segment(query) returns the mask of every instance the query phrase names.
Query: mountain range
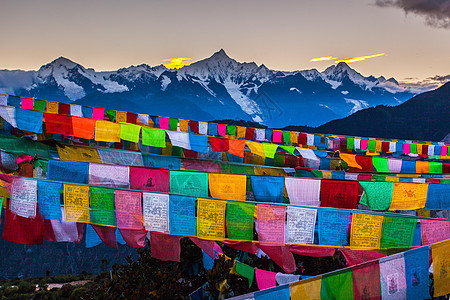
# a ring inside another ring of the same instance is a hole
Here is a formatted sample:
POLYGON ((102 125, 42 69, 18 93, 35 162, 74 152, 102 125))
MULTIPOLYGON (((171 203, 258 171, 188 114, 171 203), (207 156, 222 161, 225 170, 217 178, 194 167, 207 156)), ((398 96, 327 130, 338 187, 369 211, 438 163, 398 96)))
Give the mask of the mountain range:
POLYGON ((419 93, 425 91, 428 87, 418 88, 400 84, 393 78, 388 79, 374 76, 365 77, 343 62, 329 67, 321 73, 315 69, 290 72, 271 70, 262 64, 239 62, 229 57, 222 49, 210 57, 176 70, 168 69, 162 65, 152 67, 145 64, 120 69, 116 71, 97 72, 93 69, 84 67, 62 56, 36 71, 0 70, 0 92, 14 95, 142 113, 179 118, 207 121, 225 119, 252 121, 274 128, 296 125, 318 126, 332 120, 342 118, 362 109, 379 105, 397 105, 419 93))

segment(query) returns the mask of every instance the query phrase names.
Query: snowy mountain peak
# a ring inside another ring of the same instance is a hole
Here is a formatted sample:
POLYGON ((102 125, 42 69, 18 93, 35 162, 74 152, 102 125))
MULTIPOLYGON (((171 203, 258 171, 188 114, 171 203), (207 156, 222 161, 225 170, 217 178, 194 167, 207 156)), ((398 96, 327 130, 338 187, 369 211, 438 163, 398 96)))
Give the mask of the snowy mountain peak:
POLYGON ((41 69, 46 68, 52 67, 53 68, 58 68, 63 67, 67 69, 72 69, 76 67, 81 67, 82 69, 82 66, 74 62, 73 61, 62 56, 58 58, 46 65, 41 67, 41 69))

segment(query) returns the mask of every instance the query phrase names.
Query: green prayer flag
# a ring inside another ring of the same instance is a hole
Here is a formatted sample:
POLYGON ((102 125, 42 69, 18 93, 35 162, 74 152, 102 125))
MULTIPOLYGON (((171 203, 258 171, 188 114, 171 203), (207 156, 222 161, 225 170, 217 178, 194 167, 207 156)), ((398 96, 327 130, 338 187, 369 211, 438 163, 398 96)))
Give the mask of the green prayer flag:
POLYGON ((289 153, 293 155, 295 150, 295 147, 293 146, 280 146, 280 147, 289 153))
POLYGON ((120 131, 120 138, 123 140, 132 142, 137 143, 139 142, 140 134, 141 130, 141 126, 139 125, 128 123, 120 123, 121 128, 120 131))
POLYGON ((352 150, 354 147, 354 138, 352 137, 347 137, 347 149, 348 149, 352 150))
POLYGON ((429 162, 429 173, 432 174, 432 173, 441 174, 443 173, 443 166, 441 162, 429 162))
POLYGON ((372 162, 374 167, 377 173, 378 172, 389 173, 388 160, 386 157, 381 157, 376 156, 372 157, 372 162))
POLYGON ((186 149, 176 146, 172 146, 172 152, 171 156, 179 157, 183 157, 184 153, 184 150, 186 149))
POLYGON ((108 117, 109 121, 114 122, 115 122, 116 116, 116 112, 115 110, 105 109, 105 112, 108 117))
POLYGON ((318 170, 312 170, 311 172, 314 176, 316 178, 323 178, 323 172, 318 170))
POLYGON ((155 147, 165 148, 166 146, 166 134, 164 130, 147 127, 143 127, 142 130, 142 143, 145 145, 155 147))
POLYGON ((34 99, 34 110, 37 111, 45 111, 46 107, 46 101, 44 100, 34 99))
POLYGON ((248 279, 249 283, 249 288, 252 284, 254 279, 255 273, 255 269, 252 267, 242 263, 238 261, 236 261, 236 266, 235 268, 237 273, 242 276, 248 279))
POLYGON ((377 211, 384 211, 388 209, 391 203, 394 184, 393 182, 379 182, 359 181, 360 184, 364 190, 364 192, 361 198, 360 203, 366 205, 371 209, 377 211))
POLYGON ((4 197, 0 197, 0 216, 1 216, 3 201, 4 203, 4 197))
POLYGON ((325 299, 346 300, 353 299, 353 278, 351 269, 347 269, 342 271, 323 276, 321 282, 321 294, 320 292, 321 299, 325 299))
POLYGON ((37 167, 43 168, 41 169, 45 172, 47 172, 48 166, 48 160, 46 160, 36 159, 34 162, 34 169, 39 168, 37 167))
POLYGON ((226 219, 228 239, 240 240, 253 241, 253 219, 255 208, 255 204, 242 202, 228 202, 227 205, 226 219))
POLYGON ((218 163, 220 164, 221 172, 224 173, 232 174, 251 175, 255 175, 254 168, 254 167, 247 166, 243 165, 238 165, 222 162, 218 163))
POLYGON ((283 131, 282 134, 283 138, 283 142, 286 143, 290 143, 290 132, 288 131, 283 131))
POLYGON ((417 145, 413 143, 411 143, 410 146, 410 153, 417 153, 417 145))
POLYGON ((234 125, 227 125, 227 134, 230 135, 236 135, 236 126, 234 125))
POLYGON ((91 223, 100 225, 104 225, 115 226, 115 214, 114 210, 115 196, 115 190, 111 189, 96 187, 90 187, 90 218, 91 223))
POLYGON ((382 175, 383 176, 377 175, 372 175, 372 181, 381 182, 385 182, 386 180, 386 176, 382 175))
POLYGON ((174 118, 169 118, 169 126, 170 130, 175 131, 177 131, 178 121, 178 119, 174 118))
POLYGON ((376 147, 376 141, 374 140, 369 140, 368 143, 368 150, 371 151, 375 151, 376 147))
POLYGON ((278 146, 279 145, 273 144, 263 143, 264 150, 265 156, 273 159, 277 150, 278 146))
POLYGON ((170 171, 170 192, 175 194, 198 197, 208 197, 208 173, 204 172, 182 171, 170 171))
POLYGON ((21 154, 27 154, 34 157, 35 156, 42 159, 51 159, 50 150, 56 150, 56 148, 51 148, 50 146, 37 142, 24 138, 19 138, 12 136, 0 135, 0 149, 11 153, 20 155, 21 154))
POLYGON ((278 167, 284 167, 285 163, 285 155, 277 153, 275 155, 275 166, 278 167))
POLYGON ((417 220, 416 218, 394 217, 385 216, 383 221, 382 234, 380 245, 380 249, 397 248, 409 248, 412 246, 417 220))

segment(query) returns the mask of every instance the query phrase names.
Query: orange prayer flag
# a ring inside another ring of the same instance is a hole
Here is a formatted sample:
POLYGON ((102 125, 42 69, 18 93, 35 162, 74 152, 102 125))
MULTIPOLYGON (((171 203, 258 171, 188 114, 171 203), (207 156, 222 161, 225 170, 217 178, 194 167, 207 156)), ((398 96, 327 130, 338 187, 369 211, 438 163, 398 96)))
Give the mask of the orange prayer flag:
POLYGON ((231 154, 242 157, 244 157, 245 141, 246 140, 234 140, 230 139, 229 142, 229 148, 228 152, 231 154))
POLYGON ((46 111, 47 113, 58 114, 58 102, 51 101, 47 101, 47 109, 46 111))
POLYGON ((343 153, 340 153, 340 158, 345 161, 348 165, 350 167, 361 169, 363 168, 357 163, 356 159, 356 155, 343 153))
POLYGON ((86 139, 92 139, 94 138, 94 134, 96 121, 95 119, 84 118, 75 116, 72 116, 72 120, 73 134, 76 137, 86 139))
POLYGON ((417 160, 416 163, 416 173, 420 174, 425 173, 429 173, 429 169, 430 165, 429 161, 423 161, 417 160))
POLYGON ((188 132, 189 130, 188 131, 189 122, 188 120, 180 119, 179 118, 179 123, 180 131, 183 132, 188 132))
POLYGON ((127 122, 127 113, 123 111, 116 111, 116 123, 127 122))

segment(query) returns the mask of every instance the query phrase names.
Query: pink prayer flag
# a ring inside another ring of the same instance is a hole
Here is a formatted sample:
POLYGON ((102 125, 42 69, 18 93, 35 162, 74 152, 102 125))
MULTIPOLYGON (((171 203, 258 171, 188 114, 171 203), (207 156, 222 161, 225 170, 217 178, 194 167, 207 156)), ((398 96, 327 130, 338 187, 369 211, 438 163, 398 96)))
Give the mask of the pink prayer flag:
POLYGON ((285 238, 285 230, 286 210, 286 206, 271 205, 261 204, 257 204, 257 226, 258 238, 259 242, 275 243, 279 243, 284 244, 285 238))
POLYGON ((104 108, 95 108, 94 106, 93 111, 92 119, 94 119, 103 120, 104 118, 104 108))
POLYGON ((289 250, 289 246, 271 246, 259 244, 258 247, 265 253, 278 265, 287 273, 291 273, 295 272, 296 268, 296 264, 293 255, 289 250))
POLYGON ((205 161, 191 160, 183 159, 183 163, 184 169, 189 170, 195 170, 212 173, 221 173, 220 164, 216 162, 205 161))
POLYGON ((30 98, 21 98, 22 109, 26 109, 33 110, 34 108, 34 99, 30 98))
POLYGON ((404 143, 403 146, 403 153, 408 154, 410 153, 410 144, 408 143, 404 143))
POLYGON ((140 230, 144 228, 143 225, 142 206, 141 197, 143 193, 139 192, 120 190, 116 190, 115 193, 116 222, 118 228, 133 229, 140 230))
POLYGON ((147 235, 147 231, 143 230, 139 230, 127 229, 119 228, 119 230, 123 238, 128 245, 134 248, 140 248, 145 247, 145 240, 147 235))
POLYGON ((244 251, 249 253, 256 254, 258 250, 258 248, 256 244, 249 241, 224 241, 226 240, 220 242, 234 249, 244 251))
POLYGON ((450 222, 447 220, 435 220, 421 219, 420 223, 422 242, 422 246, 431 244, 445 240, 450 238, 450 222))
POLYGON ((351 266, 359 264, 387 256, 386 254, 379 253, 378 251, 358 250, 342 249, 338 250, 342 253, 347 261, 347 266, 351 266))
POLYGON ((190 238, 194 244, 195 244, 200 248, 212 258, 214 257, 214 246, 215 242, 212 240, 205 240, 193 237, 190 237, 190 238))
POLYGON ((300 255, 312 257, 322 257, 333 256, 335 253, 335 248, 322 247, 312 246, 307 246, 291 245, 290 247, 290 251, 295 254, 300 255))
POLYGON ((259 268, 255 268, 255 273, 256 277, 257 285, 260 290, 271 288, 276 286, 276 274, 278 273, 257 269, 259 268))
POLYGON ((214 253, 223 254, 223 250, 222 249, 218 244, 214 242, 213 248, 214 252, 214 253))
POLYGON ((104 244, 108 246, 117 250, 118 250, 117 240, 116 235, 116 227, 103 226, 97 225, 93 225, 94 224, 91 225, 104 244))
POLYGON ((140 167, 130 167, 130 189, 140 190, 160 192, 166 193, 170 192, 169 179, 169 170, 165 169, 156 168, 140 167))
POLYGON ((361 139, 361 148, 362 150, 366 150, 368 146, 368 140, 366 139, 361 139))
POLYGON ((159 117, 159 125, 160 129, 169 130, 169 118, 167 117, 159 117))
POLYGON ((272 138, 274 143, 281 143, 282 141, 282 131, 274 130, 272 134, 272 138))
POLYGON ((154 232, 150 232, 151 252, 151 257, 158 259, 162 261, 173 261, 180 262, 180 257, 181 249, 180 244, 181 236, 175 236, 167 234, 154 232))
POLYGON ((447 156, 448 154, 448 147, 444 146, 442 146, 441 149, 441 156, 447 156))
POLYGON ((217 124, 218 134, 221 136, 226 136, 226 131, 227 125, 225 124, 217 124))

